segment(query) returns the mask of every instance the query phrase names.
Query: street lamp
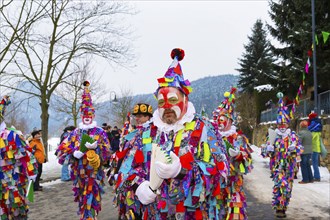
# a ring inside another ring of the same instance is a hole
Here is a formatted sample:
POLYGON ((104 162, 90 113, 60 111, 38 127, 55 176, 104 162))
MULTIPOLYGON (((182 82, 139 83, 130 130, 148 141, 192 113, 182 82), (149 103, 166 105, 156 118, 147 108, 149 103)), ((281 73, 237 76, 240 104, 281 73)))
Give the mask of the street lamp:
POLYGON ((110 91, 110 103, 113 102, 113 103, 117 103, 118 101, 116 97, 116 95, 115 91, 110 91), (113 98, 114 97, 112 100, 112 94, 114 95, 113 98))

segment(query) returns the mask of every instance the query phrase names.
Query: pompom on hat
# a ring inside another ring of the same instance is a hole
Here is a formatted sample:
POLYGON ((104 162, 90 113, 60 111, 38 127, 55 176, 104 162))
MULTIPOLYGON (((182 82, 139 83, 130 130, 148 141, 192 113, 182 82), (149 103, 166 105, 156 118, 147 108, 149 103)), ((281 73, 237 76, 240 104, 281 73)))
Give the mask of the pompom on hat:
POLYGON ((84 86, 84 90, 82 96, 82 101, 80 109, 81 115, 87 116, 91 116, 95 114, 95 110, 92 103, 92 100, 89 88, 90 83, 88 81, 84 81, 83 86, 84 86))
POLYGON ((151 117, 153 116, 153 110, 151 105, 143 103, 139 103, 134 106, 132 114, 135 115, 139 114, 148 115, 151 117))
POLYGON ((224 93, 224 99, 220 104, 214 112, 213 110, 213 116, 215 120, 220 116, 224 116, 228 118, 233 120, 235 119, 234 114, 235 95, 237 88, 236 87, 232 87, 229 93, 228 91, 224 93))
POLYGON ((185 80, 182 71, 181 66, 179 62, 183 59, 185 55, 184 50, 178 48, 174 48, 171 53, 171 57, 173 60, 172 64, 170 66, 164 76, 164 77, 158 79, 158 82, 159 86, 154 94, 156 98, 160 88, 165 87, 173 87, 177 88, 187 96, 192 92, 192 88, 190 83, 189 80, 185 80))
POLYGON ((284 107, 283 99, 283 95, 284 96, 282 92, 278 92, 277 94, 277 98, 279 98, 278 105, 277 123, 278 124, 285 124, 283 123, 289 124, 290 122, 290 117, 288 113, 288 109, 285 105, 284 107))

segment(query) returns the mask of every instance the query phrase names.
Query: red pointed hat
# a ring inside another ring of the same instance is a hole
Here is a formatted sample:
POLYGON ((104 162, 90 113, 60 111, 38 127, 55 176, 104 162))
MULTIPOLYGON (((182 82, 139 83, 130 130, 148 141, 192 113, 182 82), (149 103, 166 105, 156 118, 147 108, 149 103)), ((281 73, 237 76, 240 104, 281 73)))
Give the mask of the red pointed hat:
POLYGON ((192 91, 191 85, 189 81, 190 80, 185 80, 182 71, 181 66, 179 62, 183 59, 185 55, 184 50, 178 48, 174 48, 171 53, 171 57, 173 60, 172 64, 170 66, 164 76, 164 77, 158 79, 159 86, 154 94, 156 98, 160 88, 165 87, 173 87, 177 88, 181 91, 186 95, 188 96, 192 91))
POLYGON ((82 96, 82 101, 80 109, 81 115, 90 116, 95 114, 95 110, 92 103, 92 100, 89 88, 90 83, 88 81, 84 81, 83 86, 84 86, 84 90, 82 96))

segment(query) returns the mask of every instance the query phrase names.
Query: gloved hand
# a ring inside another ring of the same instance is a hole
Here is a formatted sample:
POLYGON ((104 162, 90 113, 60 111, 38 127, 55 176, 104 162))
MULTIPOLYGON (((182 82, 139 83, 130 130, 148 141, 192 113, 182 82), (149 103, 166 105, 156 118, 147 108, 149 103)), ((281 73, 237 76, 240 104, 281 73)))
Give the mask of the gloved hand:
POLYGON ((173 152, 171 150, 170 154, 171 160, 172 158, 172 163, 170 164, 166 164, 162 162, 158 161, 155 162, 155 169, 158 176, 164 179, 174 178, 180 173, 182 165, 181 167, 181 165, 179 157, 173 152))
POLYGON ((142 204, 147 205, 155 201, 155 199, 157 195, 151 190, 150 186, 150 182, 149 181, 145 181, 141 183, 136 190, 136 192, 135 193, 139 200, 142 204))
POLYGON ((86 142, 85 146, 89 149, 96 149, 97 145, 97 141, 96 141, 93 143, 86 142))
POLYGON ((274 146, 272 145, 267 145, 266 150, 269 152, 273 152, 274 150, 274 146))
POLYGON ((288 148, 289 151, 294 151, 296 147, 294 144, 291 144, 288 148))
POLYGON ((84 153, 78 150, 74 152, 73 155, 75 158, 80 159, 82 156, 83 158, 84 153))
POLYGON ((229 150, 229 154, 231 157, 235 157, 239 154, 239 150, 237 148, 237 150, 230 148, 229 150))
POLYGON ((71 173, 72 169, 71 164, 69 164, 68 167, 68 172, 71 173))
POLYGON ((29 180, 33 180, 33 182, 35 182, 37 175, 32 175, 34 176, 28 176, 28 180, 31 181, 29 180))

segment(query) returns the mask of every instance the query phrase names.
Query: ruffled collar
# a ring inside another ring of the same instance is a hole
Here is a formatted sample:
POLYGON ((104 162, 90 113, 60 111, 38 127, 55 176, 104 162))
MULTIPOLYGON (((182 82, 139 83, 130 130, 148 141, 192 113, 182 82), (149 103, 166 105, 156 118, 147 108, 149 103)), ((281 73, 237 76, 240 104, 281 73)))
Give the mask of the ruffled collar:
POLYGON ((173 130, 175 132, 176 132, 184 128, 184 124, 193 120, 196 112, 194 106, 191 102, 188 102, 188 106, 186 114, 180 120, 173 124, 168 124, 162 121, 160 117, 158 109, 154 112, 153 117, 154 125, 158 127, 159 130, 163 132, 168 133, 173 130))
POLYGON ((79 125, 79 129, 86 130, 93 128, 97 126, 97 122, 95 121, 94 120, 91 124, 87 125, 83 124, 83 122, 80 122, 79 125))
POLYGON ((223 136, 227 137, 232 135, 236 133, 236 126, 232 125, 231 126, 230 130, 226 131, 220 131, 219 129, 219 133, 223 136))
POLYGON ((290 128, 286 129, 286 131, 285 132, 281 132, 277 127, 275 130, 276 134, 282 137, 286 137, 291 133, 291 129, 290 128))

